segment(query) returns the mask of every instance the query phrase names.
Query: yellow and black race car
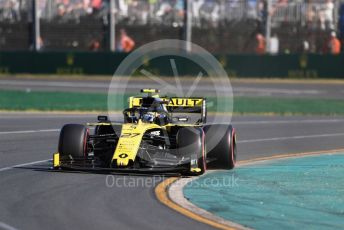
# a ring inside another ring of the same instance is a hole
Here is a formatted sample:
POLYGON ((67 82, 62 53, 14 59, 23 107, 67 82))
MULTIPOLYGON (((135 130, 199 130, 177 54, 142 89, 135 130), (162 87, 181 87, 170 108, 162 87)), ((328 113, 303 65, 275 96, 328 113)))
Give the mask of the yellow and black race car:
POLYGON ((98 116, 98 123, 76 124, 67 124, 61 129, 57 153, 53 155, 53 168, 60 169, 120 171, 131 172, 179 173, 185 175, 199 175, 204 173, 207 168, 231 169, 235 167, 236 157, 236 138, 235 129, 229 124, 206 124, 206 98, 160 97, 156 89, 142 89, 143 96, 129 97, 129 107, 123 111, 124 123, 112 123, 107 116, 98 116), (89 126, 95 126, 94 134, 90 134, 89 126))

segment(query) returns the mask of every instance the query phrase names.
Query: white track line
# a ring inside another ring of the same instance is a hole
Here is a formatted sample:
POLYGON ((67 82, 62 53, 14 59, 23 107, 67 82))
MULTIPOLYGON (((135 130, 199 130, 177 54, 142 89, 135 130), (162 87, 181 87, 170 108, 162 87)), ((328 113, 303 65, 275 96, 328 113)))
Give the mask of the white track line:
POLYGON ((12 131, 6 131, 0 132, 0 135, 7 134, 29 134, 33 133, 48 132, 57 132, 61 130, 59 129, 42 129, 40 130, 28 130, 12 131))
POLYGON ((17 229, 5 223, 1 222, 0 223, 0 229, 7 230, 17 230, 17 229))
POLYGON ((45 159, 47 160, 43 160, 31 162, 27 163, 19 164, 7 167, 1 168, 0 167, 0 172, 1 172, 13 169, 15 168, 27 166, 37 164, 44 163, 49 161, 52 159, 45 159))
POLYGON ((333 123, 344 122, 344 119, 313 119, 311 120, 276 120, 268 121, 270 120, 252 121, 233 121, 232 124, 236 125, 240 125, 263 124, 293 124, 293 123, 297 124, 302 123, 300 124, 309 123, 333 123))
POLYGON ((326 137, 331 137, 344 136, 344 133, 335 133, 333 134, 325 134, 309 135, 295 136, 283 137, 267 138, 263 139, 259 139, 243 140, 237 141, 237 143, 252 143, 257 142, 274 141, 286 140, 297 139, 315 138, 326 137))

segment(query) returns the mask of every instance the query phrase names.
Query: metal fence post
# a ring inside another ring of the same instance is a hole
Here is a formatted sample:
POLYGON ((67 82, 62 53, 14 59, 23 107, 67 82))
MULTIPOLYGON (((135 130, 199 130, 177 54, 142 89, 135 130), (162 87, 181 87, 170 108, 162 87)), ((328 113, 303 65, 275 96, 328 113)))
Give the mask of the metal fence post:
POLYGON ((116 24, 115 19, 115 4, 114 0, 110 0, 110 8, 109 12, 110 24, 109 22, 110 28, 110 51, 114 52, 116 48, 116 44, 115 29, 116 24))
POLYGON ((266 53, 269 53, 270 52, 270 48, 271 32, 271 0, 267 0, 267 14, 266 25, 266 29, 265 33, 266 32, 265 36, 266 40, 266 53))
POLYGON ((184 19, 184 35, 183 39, 186 40, 186 48, 187 52, 191 52, 192 31, 192 16, 193 18, 191 4, 192 0, 184 0, 184 12, 185 10, 184 19))
POLYGON ((38 9, 38 0, 33 0, 33 8, 32 6, 33 13, 32 11, 33 19, 33 40, 33 45, 34 51, 39 51, 41 47, 40 29, 40 23, 38 9))

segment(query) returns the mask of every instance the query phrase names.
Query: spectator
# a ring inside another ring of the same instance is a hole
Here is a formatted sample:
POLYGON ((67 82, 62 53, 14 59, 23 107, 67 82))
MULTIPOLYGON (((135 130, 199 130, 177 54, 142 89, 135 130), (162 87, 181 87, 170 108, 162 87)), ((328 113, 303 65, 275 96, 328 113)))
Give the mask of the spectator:
POLYGON ((41 51, 44 49, 44 42, 41 36, 39 36, 38 39, 38 45, 37 49, 41 51))
POLYGON ((265 0, 259 0, 258 4, 257 8, 258 6, 258 20, 264 22, 265 22, 268 14, 267 3, 267 1, 265 0))
POLYGON ((214 27, 216 27, 218 22, 219 17, 220 9, 218 1, 214 0, 205 0, 203 4, 200 9, 200 12, 201 22, 208 22, 208 25, 210 25, 214 27))
POLYGON ((149 12, 149 18, 153 18, 154 16, 155 11, 157 10, 157 6, 158 0, 148 0, 149 6, 148 8, 149 12))
POLYGON ((249 18, 256 19, 257 17, 257 0, 248 0, 247 3, 247 10, 246 15, 247 13, 247 18, 249 18))
POLYGON ((202 26, 201 25, 201 23, 199 19, 200 19, 200 9, 204 2, 204 0, 195 0, 191 2, 192 13, 193 19, 193 23, 198 27, 202 26))
POLYGON ((93 11, 94 11, 96 12, 100 10, 102 6, 102 0, 93 0, 91 1, 91 5, 93 9, 93 11))
POLYGON ((274 15, 278 13, 278 11, 282 11, 281 12, 283 16, 283 12, 286 8, 287 10, 288 4, 288 0, 278 0, 278 2, 272 6, 272 9, 270 13, 271 13, 271 16, 276 16, 274 15))
POLYGON ((333 0, 326 0, 326 3, 324 4, 322 4, 322 8, 320 12, 320 19, 321 29, 325 30, 326 28, 333 29, 334 29, 333 17, 334 9, 334 3, 331 1, 333 0))
POLYGON ((306 40, 305 39, 302 43, 301 50, 301 52, 305 53, 309 53, 310 51, 310 45, 308 41, 306 40))
POLYGON ((306 3, 305 7, 304 5, 306 11, 305 12, 306 19, 308 23, 312 23, 314 20, 316 16, 316 9, 310 0, 307 0, 306 3))
POLYGON ((166 0, 164 2, 163 0, 160 4, 160 7, 156 14, 158 17, 162 17, 167 14, 169 14, 172 10, 173 9, 170 3, 170 1, 166 0))
POLYGON ((135 43, 133 39, 129 37, 124 29, 121 29, 120 32, 120 46, 119 50, 123 52, 131 52, 133 49, 135 45, 135 43))
POLYGON ((64 17, 66 13, 66 9, 64 5, 63 4, 59 4, 61 5, 58 5, 57 9, 57 13, 58 17, 64 17))
POLYGON ((341 48, 341 44, 338 38, 337 37, 335 32, 331 32, 331 36, 330 40, 328 44, 329 52, 334 55, 336 55, 340 54, 341 48))
POLYGON ((131 24, 146 24, 148 20, 148 12, 149 6, 148 6, 146 1, 135 0, 131 0, 128 4, 128 10, 129 20, 131 24))
POLYGON ((81 6, 82 7, 80 7, 83 12, 82 14, 81 12, 81 15, 92 14, 93 12, 93 8, 91 6, 91 1, 89 0, 83 0, 81 6))
POLYGON ((128 5, 126 0, 118 0, 118 4, 117 11, 116 13, 118 14, 120 18, 128 18, 128 5))
POLYGON ((98 51, 99 51, 100 47, 100 42, 96 39, 94 40, 90 43, 89 48, 90 50, 95 52, 98 51))
POLYGON ((256 36, 256 50, 255 48, 256 54, 260 54, 260 55, 265 53, 266 47, 266 42, 264 36, 262 34, 258 33, 256 36))
POLYGON ((270 47, 269 45, 270 54, 278 54, 279 52, 279 40, 277 36, 277 34, 274 34, 270 39, 270 47))
POLYGON ((1 19, 12 22, 20 21, 19 6, 19 2, 16 0, 5 0, 3 4, 2 9, 0 9, 1 13, 1 19))
POLYGON ((159 4, 160 4, 160 6, 157 11, 156 15, 159 21, 165 24, 172 24, 174 27, 181 26, 183 22, 184 12, 184 1, 182 0, 161 0, 159 4))

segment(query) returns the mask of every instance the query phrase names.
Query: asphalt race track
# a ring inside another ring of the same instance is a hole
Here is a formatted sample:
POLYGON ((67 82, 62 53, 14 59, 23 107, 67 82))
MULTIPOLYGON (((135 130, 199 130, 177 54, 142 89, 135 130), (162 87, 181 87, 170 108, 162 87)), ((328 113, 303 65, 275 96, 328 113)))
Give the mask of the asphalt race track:
MULTIPOLYGON (((146 229, 207 229, 211 227, 188 218, 164 206, 155 198, 153 185, 158 183, 162 178, 147 176, 133 176, 121 175, 107 176, 113 181, 106 181, 107 175, 83 173, 70 173, 52 172, 48 169, 52 163, 44 161, 51 158, 51 154, 56 151, 59 129, 64 123, 81 123, 95 120, 95 115, 15 114, 2 113, 0 121, 0 184, 0 229, 131 229, 135 228, 146 229), (130 186, 124 182, 132 180, 138 181, 137 186, 130 186), (141 183, 149 179, 150 183, 141 183), (113 184, 114 180, 121 183, 113 184)), ((233 118, 233 122, 238 132, 238 142, 239 160, 250 159, 279 154, 336 149, 344 147, 344 118, 312 117, 270 117, 245 116, 233 118)))

